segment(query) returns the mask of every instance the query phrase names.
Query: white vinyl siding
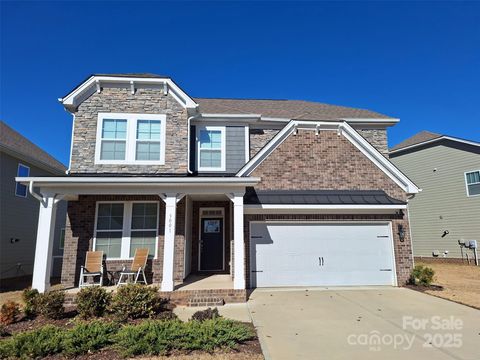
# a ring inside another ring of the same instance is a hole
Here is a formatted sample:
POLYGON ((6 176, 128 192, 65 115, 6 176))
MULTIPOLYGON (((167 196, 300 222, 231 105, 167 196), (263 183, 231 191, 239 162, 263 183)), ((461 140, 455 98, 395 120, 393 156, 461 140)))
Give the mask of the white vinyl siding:
POLYGON ((480 239, 480 196, 467 196, 465 172, 471 172, 479 169, 479 154, 443 145, 437 145, 399 156, 392 156, 390 160, 423 190, 409 201, 409 218, 412 235, 414 256, 432 257, 432 252, 436 250, 441 254, 448 250, 447 258, 460 258, 461 254, 458 239, 480 239), (445 230, 449 232, 446 236, 442 236, 445 230))
POLYGON ((466 182, 467 186, 467 195, 469 196, 473 196, 480 195, 480 170, 476 171, 470 172, 465 173, 466 182))
POLYGON ((149 248, 149 257, 156 257, 157 242, 158 234, 158 202, 152 201, 128 201, 126 202, 98 202, 97 205, 95 229, 94 250, 103 251, 108 259, 129 259, 133 258, 136 248, 149 248))
POLYGON ((197 129, 198 157, 198 171, 225 171, 225 127, 209 126, 198 126, 197 129))
POLYGON ((98 116, 96 150, 95 151, 95 164, 122 164, 145 165, 164 165, 165 160, 166 116, 162 114, 133 114, 111 113, 99 113, 98 116))

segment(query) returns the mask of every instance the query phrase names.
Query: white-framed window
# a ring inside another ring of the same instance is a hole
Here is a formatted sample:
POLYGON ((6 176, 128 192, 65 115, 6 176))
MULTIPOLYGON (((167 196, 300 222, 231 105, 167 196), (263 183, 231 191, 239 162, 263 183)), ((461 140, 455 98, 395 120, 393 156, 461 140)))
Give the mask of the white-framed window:
POLYGON ((197 165, 198 171, 225 171, 225 152, 225 126, 197 126, 196 134, 197 140, 197 145, 198 163, 197 165))
MULTIPOLYGON (((26 198, 27 196, 27 186, 17 182, 16 185, 15 190, 15 194, 16 196, 26 198)), ((20 163, 18 164, 17 173, 17 177, 28 177, 30 172, 30 168, 27 166, 20 163)))
POLYGON ((465 177, 467 193, 467 196, 476 196, 480 195, 480 170, 476 170, 476 171, 465 172, 465 177))
POLYGON ((119 113, 98 113, 97 133, 95 155, 95 164, 114 164, 163 165, 165 162, 165 141, 166 115, 162 114, 141 114, 119 113))
POLYGON ((103 251, 107 259, 133 259, 136 248, 149 248, 149 258, 157 257, 158 231, 158 201, 117 201, 103 202, 97 202, 96 210, 95 225, 94 250, 103 251))

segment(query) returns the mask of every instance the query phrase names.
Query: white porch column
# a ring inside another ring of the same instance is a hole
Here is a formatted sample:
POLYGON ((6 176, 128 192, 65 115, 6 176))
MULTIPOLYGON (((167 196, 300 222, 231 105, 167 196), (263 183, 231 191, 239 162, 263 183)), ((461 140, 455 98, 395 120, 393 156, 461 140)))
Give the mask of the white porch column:
POLYGON ((231 198, 234 206, 234 219, 233 224, 234 230, 233 234, 234 240, 234 289, 246 289, 245 276, 245 255, 244 232, 244 208, 243 197, 244 193, 234 193, 231 198))
POLYGON ((165 202, 166 206, 165 213, 165 224, 164 245, 163 266, 163 270, 161 288, 162 291, 173 291, 174 287, 174 280, 173 276, 174 268, 175 239, 176 227, 176 212, 177 194, 162 194, 161 197, 165 202))
POLYGON ((37 234, 33 273, 32 288, 37 290, 42 293, 48 290, 50 286, 50 281, 53 245, 54 239, 55 220, 56 214, 56 200, 54 195, 46 195, 40 203, 37 234))

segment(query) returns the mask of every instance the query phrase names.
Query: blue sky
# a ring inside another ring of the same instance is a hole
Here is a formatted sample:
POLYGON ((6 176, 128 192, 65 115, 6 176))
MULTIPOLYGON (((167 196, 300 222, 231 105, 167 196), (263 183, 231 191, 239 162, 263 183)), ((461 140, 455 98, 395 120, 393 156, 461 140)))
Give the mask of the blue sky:
POLYGON ((423 129, 480 141, 480 2, 294 2, 193 2, 1 2, 0 95, 0 118, 64 163, 68 164, 72 119, 57 100, 91 73, 148 72, 169 75, 192 96, 217 97, 302 99, 369 109, 400 118, 401 122, 389 130, 389 142, 391 146, 423 129))

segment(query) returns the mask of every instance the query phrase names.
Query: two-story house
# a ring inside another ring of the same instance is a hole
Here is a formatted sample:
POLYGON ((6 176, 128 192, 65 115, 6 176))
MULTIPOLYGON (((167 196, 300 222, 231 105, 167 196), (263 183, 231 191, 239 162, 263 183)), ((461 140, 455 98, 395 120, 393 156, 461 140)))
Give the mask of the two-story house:
POLYGON ((62 281, 66 286, 76 285, 87 250, 104 250, 108 270, 117 270, 130 262, 136 247, 148 247, 150 251, 147 273, 166 295, 189 290, 205 291, 212 296, 215 292, 227 302, 245 300, 247 288, 276 286, 403 285, 413 268, 407 209, 409 195, 420 190, 388 160, 387 129, 399 120, 371 111, 304 101, 192 98, 169 77, 146 74, 98 74, 89 77, 59 101, 74 117, 69 175, 62 177, 30 177, 17 180, 39 190, 37 194, 42 200, 33 286, 43 291, 48 288, 48 263, 54 220, 52 216, 56 201, 61 198, 69 200, 62 281))
MULTIPOLYGON (((27 185, 16 183, 15 177, 36 177, 59 176, 65 175, 66 167, 60 162, 2 121, 0 121, 0 284, 2 289, 9 289, 14 288, 31 280, 34 264, 35 245, 37 234, 37 225, 39 210, 39 202, 29 194, 27 185)), ((63 252, 63 239, 67 204, 63 201, 56 206, 56 215, 57 219, 51 253, 52 259, 52 266, 48 276, 59 277, 61 273, 63 252)))

